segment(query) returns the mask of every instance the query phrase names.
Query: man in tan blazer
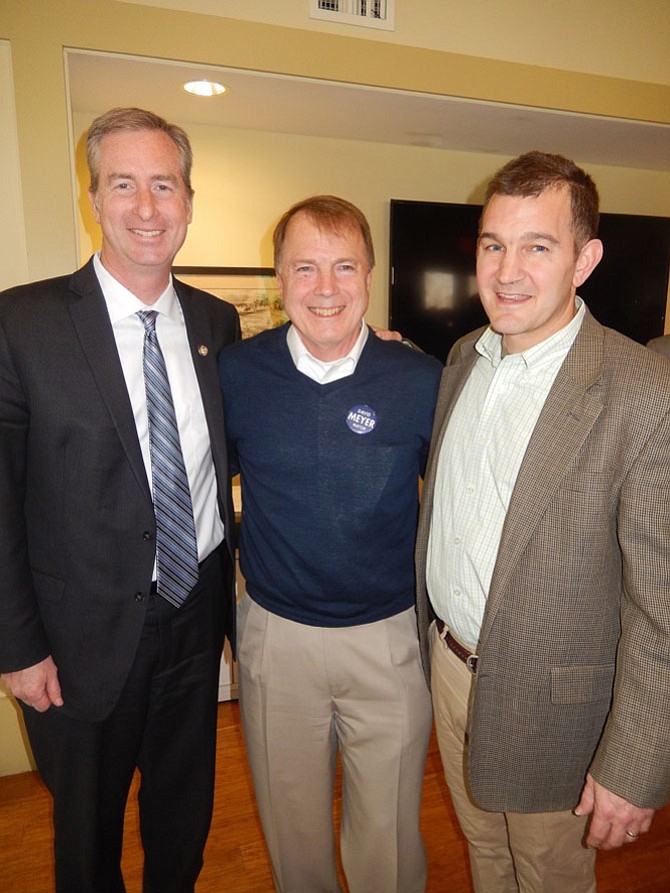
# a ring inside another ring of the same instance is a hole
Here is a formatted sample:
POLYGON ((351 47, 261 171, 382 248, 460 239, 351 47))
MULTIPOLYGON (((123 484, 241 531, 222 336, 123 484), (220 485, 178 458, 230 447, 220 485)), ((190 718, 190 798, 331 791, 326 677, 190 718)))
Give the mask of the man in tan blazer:
POLYGON ((493 179, 486 193, 477 249, 477 286, 491 326, 460 340, 452 349, 443 375, 424 490, 417 544, 418 613, 425 665, 431 670, 436 726, 446 776, 469 847, 475 893, 593 893, 595 851, 632 843, 649 829, 654 811, 667 800, 670 778, 670 367, 665 360, 596 321, 575 293, 603 256, 598 238, 598 195, 590 176, 563 157, 533 151, 507 164, 493 179))

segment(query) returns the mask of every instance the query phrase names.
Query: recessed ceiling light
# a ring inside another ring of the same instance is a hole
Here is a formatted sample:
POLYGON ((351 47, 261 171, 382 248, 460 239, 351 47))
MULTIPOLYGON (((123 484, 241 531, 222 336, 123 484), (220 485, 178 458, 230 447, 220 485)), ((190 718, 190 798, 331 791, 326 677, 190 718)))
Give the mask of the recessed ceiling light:
POLYGON ((227 88, 222 84, 204 79, 184 83, 183 88, 185 91, 198 96, 204 96, 209 97, 224 94, 227 88))

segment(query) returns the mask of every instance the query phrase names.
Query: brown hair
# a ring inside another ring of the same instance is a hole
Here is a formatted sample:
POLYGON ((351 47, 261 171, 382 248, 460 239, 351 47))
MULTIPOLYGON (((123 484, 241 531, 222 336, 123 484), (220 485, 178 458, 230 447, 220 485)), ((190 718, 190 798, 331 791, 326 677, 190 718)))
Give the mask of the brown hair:
POLYGON ((88 131, 86 146, 87 162, 90 174, 90 189, 93 193, 97 192, 99 181, 99 147, 102 139, 108 134, 120 131, 131 131, 154 130, 165 132, 173 141, 179 151, 181 173, 188 192, 192 195, 193 191, 191 186, 192 150, 188 136, 182 128, 167 121, 154 113, 138 108, 114 108, 97 117, 92 123, 88 131))
POLYGON ((557 154, 550 154, 534 150, 522 155, 505 164, 492 178, 485 193, 484 210, 494 195, 537 197, 547 189, 559 189, 566 185, 569 190, 571 199, 572 223, 576 251, 580 250, 586 242, 597 237, 599 222, 599 198, 597 189, 591 177, 571 160, 557 154))
POLYGON ((330 195, 316 195, 303 200, 293 205, 282 217, 274 230, 273 239, 275 269, 279 268, 285 241, 288 224, 299 213, 305 213, 316 226, 326 231, 352 230, 360 232, 364 242, 369 268, 373 268, 375 264, 374 248, 369 225, 365 216, 356 206, 342 198, 330 195))

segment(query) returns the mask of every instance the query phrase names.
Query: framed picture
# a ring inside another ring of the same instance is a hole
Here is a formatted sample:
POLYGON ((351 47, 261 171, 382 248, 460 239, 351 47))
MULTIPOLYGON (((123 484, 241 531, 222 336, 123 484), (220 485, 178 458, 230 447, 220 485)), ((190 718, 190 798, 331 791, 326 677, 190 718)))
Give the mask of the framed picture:
POLYGON ((234 304, 239 312, 243 338, 247 338, 263 330, 279 326, 287 321, 282 305, 277 282, 272 268, 173 266, 173 273, 179 280, 210 293, 219 298, 234 304))

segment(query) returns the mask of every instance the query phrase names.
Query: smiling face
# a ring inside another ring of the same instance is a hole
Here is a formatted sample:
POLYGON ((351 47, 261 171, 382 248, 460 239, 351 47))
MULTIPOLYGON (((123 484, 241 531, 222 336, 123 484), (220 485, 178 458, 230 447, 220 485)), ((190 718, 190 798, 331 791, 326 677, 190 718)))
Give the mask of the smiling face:
POLYGON ((306 347, 314 356, 323 361, 331 361, 344 356, 351 350, 360 332, 361 321, 368 306, 371 271, 362 234, 354 226, 333 230, 319 228, 305 212, 299 212, 288 222, 277 275, 285 310, 306 347))
POLYGON ((572 226, 571 199, 567 187, 547 189, 534 198, 494 194, 484 211, 477 248, 477 280, 481 300, 493 329, 502 335, 504 348, 507 353, 520 352, 541 342, 568 324, 575 314, 575 291, 588 277, 602 256, 602 245, 599 240, 590 240, 577 252, 572 226))
POLYGON ((95 217, 102 230, 101 262, 112 275, 144 302, 151 303, 158 298, 167 285, 170 269, 175 256, 183 243, 192 217, 192 200, 181 173, 179 152, 174 142, 166 133, 157 130, 121 131, 109 133, 101 139, 99 150, 99 184, 95 194, 89 193, 95 217))

